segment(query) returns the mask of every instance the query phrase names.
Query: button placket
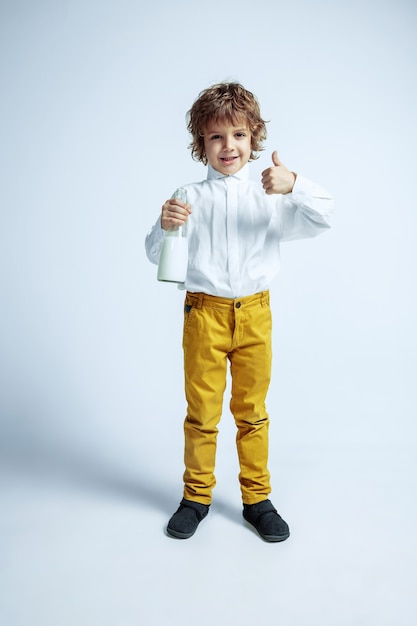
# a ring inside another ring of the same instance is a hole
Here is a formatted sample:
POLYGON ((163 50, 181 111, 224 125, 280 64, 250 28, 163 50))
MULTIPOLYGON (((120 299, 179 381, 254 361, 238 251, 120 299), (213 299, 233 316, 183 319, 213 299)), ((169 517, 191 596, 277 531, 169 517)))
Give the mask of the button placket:
POLYGON ((244 308, 242 308, 242 302, 238 301, 234 303, 234 329, 232 343, 233 347, 237 347, 241 343, 243 335, 244 325, 244 308))
POLYGON ((238 186, 233 178, 229 177, 225 179, 226 185, 227 227, 228 264, 228 269, 230 286, 233 293, 238 293, 240 282, 239 253, 238 230, 238 186))

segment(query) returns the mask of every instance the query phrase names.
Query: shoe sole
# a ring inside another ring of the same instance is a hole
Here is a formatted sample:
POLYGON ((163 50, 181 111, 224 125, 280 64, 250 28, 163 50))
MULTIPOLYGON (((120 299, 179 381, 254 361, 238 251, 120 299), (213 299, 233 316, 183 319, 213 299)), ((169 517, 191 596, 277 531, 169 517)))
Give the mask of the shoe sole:
POLYGON ((169 528, 167 528, 167 534, 172 537, 174 538, 183 539, 187 539, 191 537, 196 533, 195 529, 193 532, 189 533, 182 533, 178 531, 173 530, 169 528))
POLYGON ((266 541, 269 542, 280 542, 284 541, 289 538, 290 534, 290 533, 284 534, 286 535, 275 536, 263 535, 257 531, 260 537, 266 541))
POLYGON ((255 530, 260 537, 267 542, 271 542, 269 543, 276 542, 280 542, 284 541, 290 537, 290 532, 286 533, 285 534, 276 536, 272 535, 265 535, 259 532, 255 525, 250 522, 244 518, 246 522, 250 528, 255 530))

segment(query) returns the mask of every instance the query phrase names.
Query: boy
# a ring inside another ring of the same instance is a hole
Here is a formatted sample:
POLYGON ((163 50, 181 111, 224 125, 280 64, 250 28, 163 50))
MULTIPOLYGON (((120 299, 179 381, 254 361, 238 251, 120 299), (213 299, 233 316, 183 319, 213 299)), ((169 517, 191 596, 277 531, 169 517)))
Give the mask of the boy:
POLYGON ((271 370, 271 314, 269 306, 269 285, 280 269, 279 242, 314 236, 328 229, 332 202, 330 195, 315 184, 288 170, 281 162, 276 151, 272 155, 273 164, 263 172, 261 182, 249 181, 248 162, 256 158, 266 137, 266 127, 255 96, 238 83, 220 83, 201 92, 188 113, 188 128, 192 138, 192 157, 208 166, 207 180, 186 185, 187 203, 174 199, 167 200, 156 223, 148 234, 145 242, 148 259, 157 264, 165 231, 187 223, 189 259, 186 281, 183 341, 186 401, 184 494, 179 507, 169 521, 167 531, 170 536, 184 539, 192 536, 203 518, 208 514, 215 482, 214 474, 217 428, 221 415, 226 379, 227 361, 230 365, 232 385, 230 407, 237 426, 236 442, 240 468, 239 478, 243 504, 243 517, 254 526, 263 539, 270 542, 283 541, 289 537, 289 528, 268 498, 271 488, 268 467, 268 436, 269 418, 265 405, 271 370))

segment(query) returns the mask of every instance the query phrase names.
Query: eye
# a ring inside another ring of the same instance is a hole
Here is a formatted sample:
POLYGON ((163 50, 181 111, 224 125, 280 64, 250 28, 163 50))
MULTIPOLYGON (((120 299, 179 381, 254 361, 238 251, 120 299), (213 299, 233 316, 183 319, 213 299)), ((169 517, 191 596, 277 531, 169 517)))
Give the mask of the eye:
POLYGON ((242 132, 238 132, 237 134, 236 132, 236 136, 239 138, 243 138, 246 137, 246 133, 242 132))
POLYGON ((212 140, 215 140, 220 138, 220 135, 216 134, 217 135, 213 135, 209 138, 212 140))

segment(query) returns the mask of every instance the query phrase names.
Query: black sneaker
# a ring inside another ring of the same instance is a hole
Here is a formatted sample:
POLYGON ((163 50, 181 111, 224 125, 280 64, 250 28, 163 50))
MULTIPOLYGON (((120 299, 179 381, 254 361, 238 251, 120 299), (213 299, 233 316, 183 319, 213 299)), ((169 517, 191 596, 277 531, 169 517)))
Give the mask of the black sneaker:
POLYGON ((192 536, 195 532, 199 524, 207 515, 209 511, 209 506, 192 501, 187 500, 183 498, 178 509, 170 519, 167 528, 167 533, 174 538, 186 539, 192 536))
POLYGON ((270 500, 266 500, 252 505, 243 504, 243 515, 244 519, 253 525, 263 539, 269 542, 277 542, 286 540, 290 535, 288 524, 280 516, 270 500))

